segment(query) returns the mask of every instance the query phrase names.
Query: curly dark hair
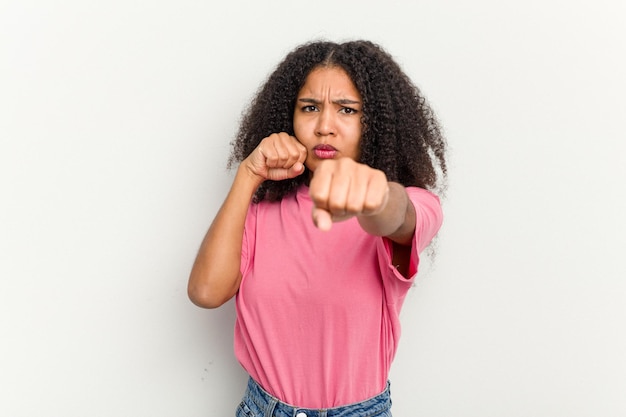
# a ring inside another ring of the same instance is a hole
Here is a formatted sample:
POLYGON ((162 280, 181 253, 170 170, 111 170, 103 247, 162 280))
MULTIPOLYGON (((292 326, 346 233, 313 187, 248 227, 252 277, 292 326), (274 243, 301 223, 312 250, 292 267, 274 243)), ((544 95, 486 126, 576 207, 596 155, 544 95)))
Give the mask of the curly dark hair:
MULTIPOLYGON (((360 145, 360 162, 385 172, 388 180, 398 182, 406 186, 415 186, 443 193, 447 176, 446 155, 446 142, 434 113, 421 93, 390 55, 379 46, 369 41, 360 40, 340 43, 321 41, 301 45, 288 54, 260 88, 243 117, 236 137, 232 143, 232 151, 228 164, 229 168, 246 158, 258 146, 262 139, 273 133, 282 132, 294 135, 293 117, 297 96, 310 72, 317 67, 339 67, 345 70, 354 83, 362 98, 362 116, 363 132, 360 145)), ((305 182, 308 177, 306 173, 293 179, 278 181, 265 180, 254 196, 255 202, 267 199, 271 201, 279 200, 305 182)))

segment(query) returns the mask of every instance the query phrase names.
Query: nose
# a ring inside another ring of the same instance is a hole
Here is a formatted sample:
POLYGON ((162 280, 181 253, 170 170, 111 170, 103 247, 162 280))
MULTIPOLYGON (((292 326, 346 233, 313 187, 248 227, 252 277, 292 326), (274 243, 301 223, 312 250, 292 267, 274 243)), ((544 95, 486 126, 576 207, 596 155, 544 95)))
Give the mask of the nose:
POLYGON ((335 135, 336 131, 335 121, 335 117, 330 109, 325 108, 320 111, 317 121, 315 134, 318 136, 324 136, 335 135))

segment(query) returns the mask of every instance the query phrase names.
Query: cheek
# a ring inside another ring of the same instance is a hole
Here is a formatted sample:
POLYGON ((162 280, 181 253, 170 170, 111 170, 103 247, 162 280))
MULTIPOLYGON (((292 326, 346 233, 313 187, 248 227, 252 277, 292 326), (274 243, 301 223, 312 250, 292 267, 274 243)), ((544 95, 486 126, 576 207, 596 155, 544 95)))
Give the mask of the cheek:
POLYGON ((360 159, 361 149, 361 143, 363 130, 361 126, 358 126, 354 131, 354 141, 353 143, 355 160, 356 160, 360 159))
POLYGON ((355 142, 357 147, 359 147, 362 138, 363 130, 361 126, 359 125, 354 127, 352 136, 354 141, 355 142))
POLYGON ((302 120, 296 117, 294 117, 293 122, 293 129, 296 136, 298 136, 298 134, 303 134, 305 131, 305 127, 302 120))

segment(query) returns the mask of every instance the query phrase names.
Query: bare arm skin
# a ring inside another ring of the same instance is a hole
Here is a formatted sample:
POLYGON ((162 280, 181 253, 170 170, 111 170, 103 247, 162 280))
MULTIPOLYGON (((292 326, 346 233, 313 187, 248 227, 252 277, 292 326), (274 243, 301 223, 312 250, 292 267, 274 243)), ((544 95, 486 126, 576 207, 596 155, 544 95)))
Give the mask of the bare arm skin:
POLYGON ((387 237, 396 243, 403 245, 411 245, 416 225, 416 216, 415 209, 409 198, 403 185, 393 182, 389 182, 389 191, 387 200, 382 210, 374 214, 366 214, 357 216, 359 222, 362 228, 370 234, 387 237))
POLYGON ((221 306, 237 293, 241 280, 240 263, 244 226, 248 208, 255 191, 265 179, 279 180, 294 177, 304 172, 303 163, 306 157, 306 149, 293 138, 284 133, 271 135, 263 140, 259 146, 240 164, 229 193, 206 234, 200 248, 190 274, 188 285, 188 296, 193 303, 203 308, 215 308, 221 306))

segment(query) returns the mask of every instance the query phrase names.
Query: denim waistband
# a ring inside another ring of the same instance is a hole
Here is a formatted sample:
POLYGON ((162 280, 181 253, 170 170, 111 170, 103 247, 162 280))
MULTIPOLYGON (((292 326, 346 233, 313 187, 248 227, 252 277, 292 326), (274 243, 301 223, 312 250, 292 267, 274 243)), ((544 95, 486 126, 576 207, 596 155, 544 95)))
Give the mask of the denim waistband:
POLYGON ((237 411, 237 417, 360 417, 391 416, 391 403, 389 382, 383 392, 374 397, 358 403, 338 407, 323 409, 311 409, 298 407, 282 402, 268 393, 255 381, 250 377, 244 398, 237 411))

